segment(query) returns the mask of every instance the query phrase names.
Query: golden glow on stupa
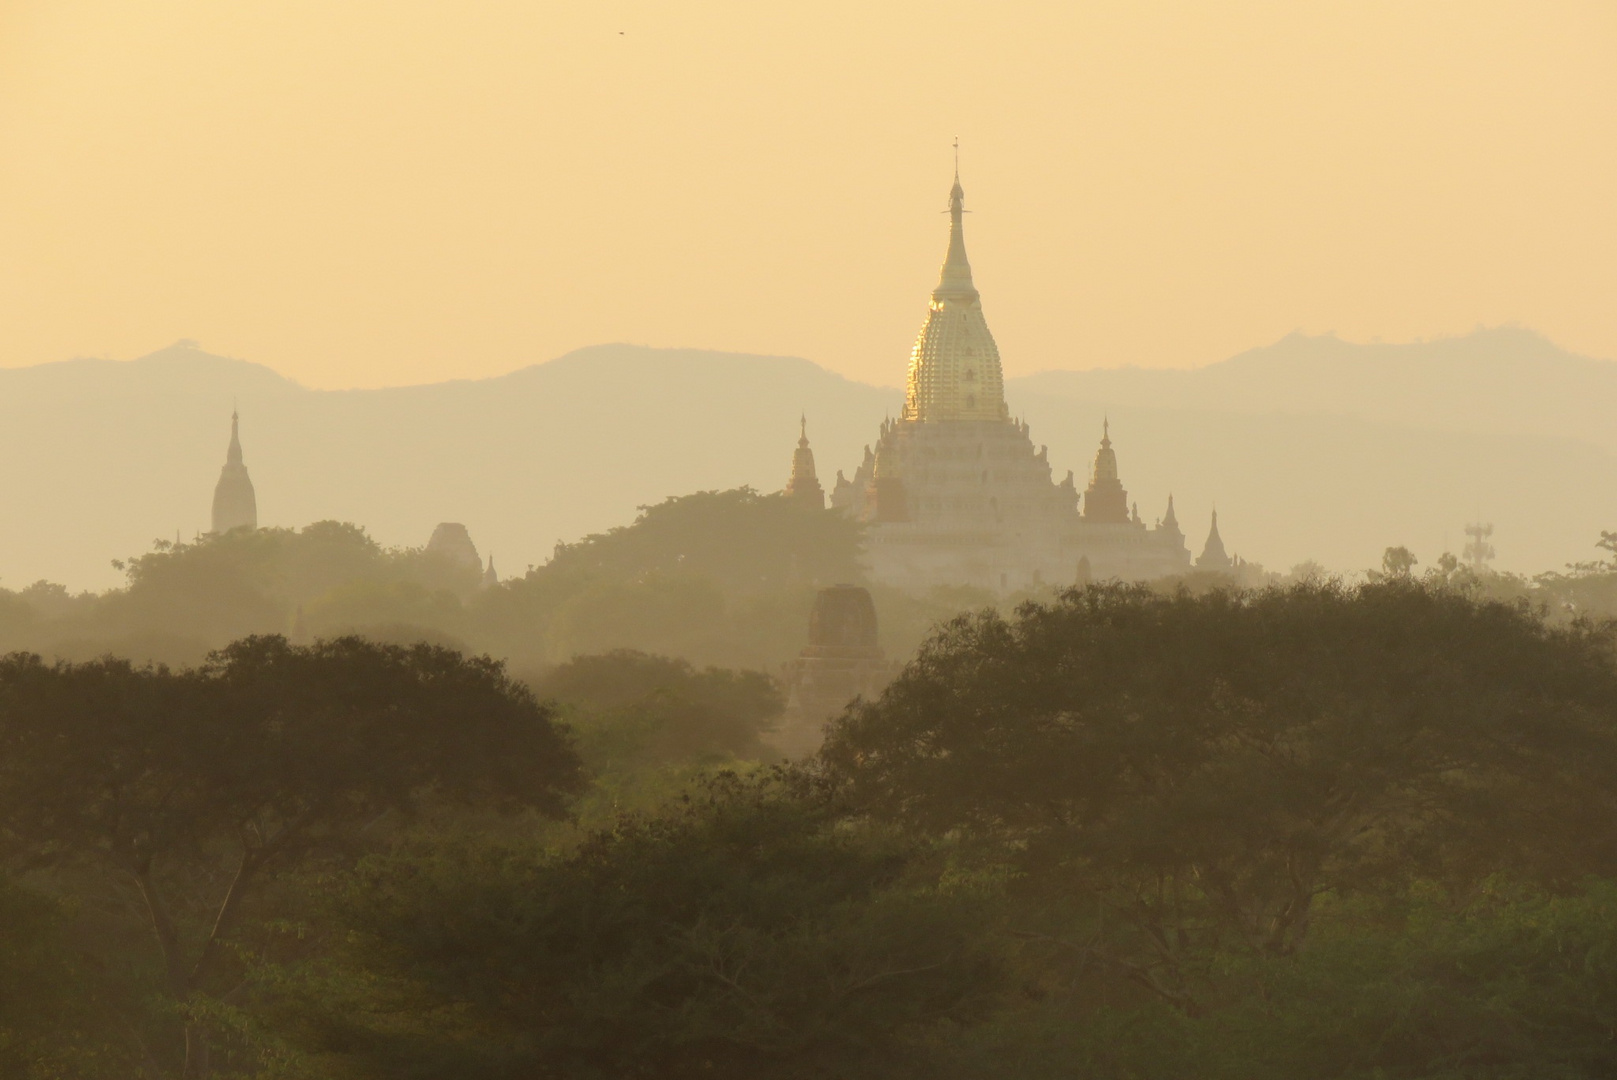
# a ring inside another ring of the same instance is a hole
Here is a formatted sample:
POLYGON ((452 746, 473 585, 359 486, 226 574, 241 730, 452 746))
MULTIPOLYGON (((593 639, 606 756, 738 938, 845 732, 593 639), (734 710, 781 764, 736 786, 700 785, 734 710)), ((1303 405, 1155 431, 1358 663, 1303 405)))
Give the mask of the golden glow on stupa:
POLYGON ((986 324, 978 292, 974 286, 963 237, 963 193, 957 169, 948 205, 951 219, 949 243, 939 283, 932 296, 927 317, 913 348, 908 368, 906 401, 901 420, 920 422, 959 421, 1007 421, 1009 417, 1003 394, 1003 374, 997 346, 986 324))
MULTIPOLYGON (((969 586, 1004 593, 1101 580, 1146 580, 1184 572, 1191 557, 1169 504, 1167 518, 1150 528, 1130 508, 1106 422, 1087 491, 1080 494, 1072 471, 1057 480, 1046 447, 1034 445, 1028 423, 1011 418, 1005 403, 1000 355, 985 320, 965 250, 963 231, 964 198, 957 166, 949 201, 950 237, 940 279, 909 361, 906 404, 898 420, 886 419, 849 480, 840 470, 829 503, 865 527, 867 571, 874 582, 920 593, 939 586, 969 586)), ((787 492, 797 494, 796 472, 787 492)))

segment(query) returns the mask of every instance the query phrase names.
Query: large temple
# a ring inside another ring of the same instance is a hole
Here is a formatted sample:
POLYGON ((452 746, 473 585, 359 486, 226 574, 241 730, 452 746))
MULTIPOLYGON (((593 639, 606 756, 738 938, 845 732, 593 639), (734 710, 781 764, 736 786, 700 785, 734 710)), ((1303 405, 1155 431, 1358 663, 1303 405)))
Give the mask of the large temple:
MULTIPOLYGON (((937 585, 970 585, 1000 592, 1105 579, 1142 580, 1188 571, 1192 560, 1169 497, 1162 520, 1147 527, 1124 489, 1106 423, 1085 491, 1079 492, 1072 472, 1055 481, 1044 445, 1035 448, 1027 424, 1011 416, 1005 401, 1000 355, 986 321, 967 257, 963 232, 964 194, 957 175, 949 198, 950 236, 940 280, 910 358, 905 405, 899 417, 887 420, 850 481, 839 470, 830 505, 868 525, 867 565, 873 581, 918 592, 937 585)), ((799 442, 788 492, 810 505, 821 495, 805 432, 799 442)))

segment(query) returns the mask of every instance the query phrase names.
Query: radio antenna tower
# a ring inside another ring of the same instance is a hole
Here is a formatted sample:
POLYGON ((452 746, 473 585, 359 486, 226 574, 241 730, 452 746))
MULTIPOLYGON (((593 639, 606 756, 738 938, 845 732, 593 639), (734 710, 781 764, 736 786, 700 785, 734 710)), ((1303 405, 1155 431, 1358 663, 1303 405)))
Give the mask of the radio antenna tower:
POLYGON ((1489 543, 1494 527, 1492 523, 1475 523, 1466 525, 1464 532, 1470 539, 1463 549, 1464 560, 1475 570, 1480 571, 1486 568, 1487 563, 1493 560, 1496 553, 1494 547, 1489 543))

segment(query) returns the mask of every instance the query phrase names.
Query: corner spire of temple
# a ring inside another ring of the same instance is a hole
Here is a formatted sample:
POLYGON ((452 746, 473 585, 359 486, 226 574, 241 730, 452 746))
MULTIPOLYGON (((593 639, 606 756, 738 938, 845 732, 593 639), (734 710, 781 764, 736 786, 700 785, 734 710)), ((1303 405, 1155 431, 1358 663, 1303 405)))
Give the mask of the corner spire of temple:
POLYGON ((793 455, 791 474, 784 491, 786 495, 806 509, 823 510, 825 506, 825 495, 816 473, 814 458, 806 433, 806 414, 800 417, 800 437, 793 455))
POLYGON ((1103 420, 1103 436, 1094 461, 1090 482, 1084 496, 1083 519, 1093 523, 1121 524, 1131 522, 1127 493, 1120 481, 1116 455, 1109 437, 1109 417, 1103 420))

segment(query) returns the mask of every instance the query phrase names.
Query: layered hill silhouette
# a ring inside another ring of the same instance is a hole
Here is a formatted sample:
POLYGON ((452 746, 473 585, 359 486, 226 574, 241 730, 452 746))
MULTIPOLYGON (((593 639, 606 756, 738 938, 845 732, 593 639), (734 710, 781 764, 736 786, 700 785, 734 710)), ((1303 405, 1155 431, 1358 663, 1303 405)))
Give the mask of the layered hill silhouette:
MULTIPOLYGON (((743 485, 774 491, 786 480, 800 413, 806 415, 823 482, 853 468, 884 415, 897 413, 901 391, 852 382, 803 359, 620 345, 595 346, 497 378, 378 390, 312 391, 254 363, 217 357, 183 341, 135 361, 78 360, 0 371, 0 446, 13 466, 1 472, 0 583, 15 588, 42 577, 82 589, 119 583, 110 560, 147 550, 153 540, 204 530, 235 404, 263 524, 296 526, 327 517, 361 523, 385 544, 419 546, 439 521, 461 521, 506 575, 546 560, 555 543, 631 521, 637 507, 675 494, 743 485)), ((1114 370, 1048 372, 1007 380, 1007 398, 1058 469, 1085 475, 1107 413, 1125 482, 1147 521, 1159 516, 1171 491, 1182 523, 1198 547, 1214 504, 1229 547, 1276 570, 1310 558, 1342 571, 1373 566, 1389 544, 1408 544, 1425 562, 1463 543, 1462 526, 1479 515, 1496 523, 1501 566, 1531 572, 1590 557, 1600 529, 1617 526, 1617 433, 1603 419, 1617 411, 1617 363, 1572 355, 1526 330, 1501 329, 1417 345, 1363 345, 1299 334, 1195 371, 1114 370)))

